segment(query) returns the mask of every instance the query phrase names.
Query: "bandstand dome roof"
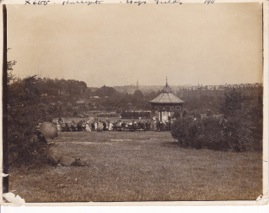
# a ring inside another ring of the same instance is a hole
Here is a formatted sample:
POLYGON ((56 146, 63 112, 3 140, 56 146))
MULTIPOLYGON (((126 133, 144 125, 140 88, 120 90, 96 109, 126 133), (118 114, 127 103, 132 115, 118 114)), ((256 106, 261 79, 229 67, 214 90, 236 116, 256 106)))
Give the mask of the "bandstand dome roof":
POLYGON ((174 94, 172 90, 169 86, 166 80, 166 85, 164 87, 161 91, 161 94, 160 94, 154 99, 149 102, 152 104, 170 104, 177 105, 184 103, 184 101, 179 98, 174 94))

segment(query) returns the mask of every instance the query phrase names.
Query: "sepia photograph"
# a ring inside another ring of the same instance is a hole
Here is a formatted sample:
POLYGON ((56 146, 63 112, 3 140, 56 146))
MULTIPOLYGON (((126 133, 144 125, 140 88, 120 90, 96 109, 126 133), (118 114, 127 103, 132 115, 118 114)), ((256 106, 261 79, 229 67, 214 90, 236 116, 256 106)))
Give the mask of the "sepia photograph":
POLYGON ((263 70, 263 4, 255 2, 250 3, 186 4, 182 3, 165 4, 160 1, 150 4, 137 5, 139 1, 128 1, 124 4, 71 5, 71 1, 64 1, 66 5, 51 5, 37 7, 32 5, 4 5, 6 39, 3 78, 3 145, 4 173, 8 174, 3 181, 4 198, 8 203, 10 196, 16 196, 29 203, 93 202, 196 201, 254 201, 263 194, 263 122, 263 93, 264 89, 263 70))

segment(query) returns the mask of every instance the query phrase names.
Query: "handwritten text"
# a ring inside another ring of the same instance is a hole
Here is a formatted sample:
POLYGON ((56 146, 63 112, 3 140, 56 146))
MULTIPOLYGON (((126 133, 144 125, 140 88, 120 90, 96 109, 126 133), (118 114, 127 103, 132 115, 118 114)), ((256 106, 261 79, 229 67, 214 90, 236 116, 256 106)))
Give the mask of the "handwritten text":
POLYGON ((215 0, 205 0, 204 3, 205 4, 209 5, 210 4, 214 4, 215 2, 215 0))
POLYGON ((178 0, 153 0, 157 3, 155 4, 180 4, 180 5, 183 3, 178 0))
POLYGON ((28 5, 46 5, 51 1, 49 0, 35 0, 33 1, 29 0, 25 0, 25 4, 28 5))
POLYGON ((64 1, 63 0, 62 5, 71 5, 78 4, 87 5, 100 4, 104 1, 100 0, 90 1, 72 1, 66 0, 68 1, 64 1))
POLYGON ((143 4, 144 4, 148 3, 146 1, 132 0, 126 0, 126 3, 129 4, 134 4, 139 6, 143 4))

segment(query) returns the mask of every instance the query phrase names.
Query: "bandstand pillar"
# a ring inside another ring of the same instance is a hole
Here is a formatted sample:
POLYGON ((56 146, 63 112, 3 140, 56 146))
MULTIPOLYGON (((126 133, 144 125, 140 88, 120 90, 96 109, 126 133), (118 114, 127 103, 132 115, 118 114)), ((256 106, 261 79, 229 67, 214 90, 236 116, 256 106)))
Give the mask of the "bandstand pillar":
POLYGON ((162 118, 162 111, 159 111, 159 120, 161 123, 163 119, 162 118))

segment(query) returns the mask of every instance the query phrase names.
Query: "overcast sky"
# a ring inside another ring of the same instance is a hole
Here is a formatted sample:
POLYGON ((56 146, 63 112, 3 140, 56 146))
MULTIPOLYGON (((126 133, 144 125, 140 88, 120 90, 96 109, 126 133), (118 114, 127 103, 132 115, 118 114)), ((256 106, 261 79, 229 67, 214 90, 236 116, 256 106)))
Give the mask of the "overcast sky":
POLYGON ((262 6, 256 3, 248 4, 216 4, 208 6, 203 4, 188 4, 167 6, 153 5, 136 6, 132 5, 102 5, 77 7, 73 6, 48 6, 44 7, 16 6, 8 5, 8 47, 12 48, 8 53, 8 59, 18 61, 13 71, 17 76, 22 77, 38 74, 42 77, 73 79, 85 81, 89 87, 106 85, 111 86, 133 84, 138 80, 140 85, 163 85, 167 75, 170 85, 201 84, 251 83, 262 82, 262 6))

